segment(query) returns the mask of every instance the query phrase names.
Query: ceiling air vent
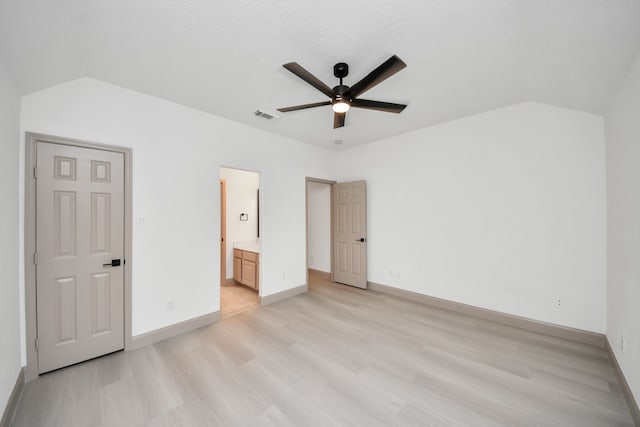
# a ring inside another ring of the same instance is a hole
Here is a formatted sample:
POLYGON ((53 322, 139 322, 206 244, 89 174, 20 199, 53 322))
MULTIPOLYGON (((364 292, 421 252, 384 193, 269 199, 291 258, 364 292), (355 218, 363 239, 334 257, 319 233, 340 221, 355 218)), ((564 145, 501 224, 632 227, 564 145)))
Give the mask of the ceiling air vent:
POLYGON ((280 117, 272 113, 266 112, 262 110, 258 109, 253 113, 257 116, 262 117, 269 120, 273 119, 277 119, 280 117))

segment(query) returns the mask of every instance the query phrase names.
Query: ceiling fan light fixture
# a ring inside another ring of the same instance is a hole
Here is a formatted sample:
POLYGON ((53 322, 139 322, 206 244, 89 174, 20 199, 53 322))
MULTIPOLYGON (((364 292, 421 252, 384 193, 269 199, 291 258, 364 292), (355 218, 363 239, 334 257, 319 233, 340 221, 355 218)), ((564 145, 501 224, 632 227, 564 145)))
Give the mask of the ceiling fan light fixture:
POLYGON ((336 99, 332 104, 332 108, 334 112, 339 113, 346 113, 350 108, 350 103, 343 99, 336 99))

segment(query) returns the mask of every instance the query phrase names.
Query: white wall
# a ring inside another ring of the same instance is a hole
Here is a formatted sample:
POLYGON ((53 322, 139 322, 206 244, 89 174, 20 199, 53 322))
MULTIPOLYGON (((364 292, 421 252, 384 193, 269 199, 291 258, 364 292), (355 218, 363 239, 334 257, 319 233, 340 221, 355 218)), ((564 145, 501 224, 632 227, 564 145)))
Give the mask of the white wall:
POLYGON ((524 103, 409 133, 340 153, 338 171, 339 181, 366 179, 368 191, 368 280, 424 294, 538 320, 601 333, 605 331, 606 287, 605 249, 606 237, 604 131, 602 117, 536 103, 524 103), (562 308, 556 308, 556 299, 561 299, 562 308))
POLYGON ((334 158, 332 152, 285 138, 179 105, 91 79, 84 78, 22 97, 22 130, 129 147, 133 147, 133 218, 144 216, 147 225, 133 229, 133 257, 131 264, 133 277, 133 335, 139 334, 214 311, 219 310, 219 232, 220 228, 219 167, 224 166, 261 172, 262 224, 261 284, 263 296, 305 284, 305 176, 334 177, 334 158), (175 300, 175 311, 167 311, 167 300, 175 300))
POLYGON ((226 258, 226 278, 233 278, 233 245, 237 242, 253 242, 257 241, 258 208, 257 197, 257 191, 260 186, 260 175, 255 172, 226 168, 221 168, 220 173, 220 178, 226 180, 227 192, 226 206, 227 244, 226 249, 227 253, 226 258), (240 213, 245 213, 249 216, 247 221, 240 221, 240 213))
POLYGON ((18 199, 18 154, 20 100, 11 80, 0 61, 0 152, 0 209, 0 336, 2 340, 0 347, 0 419, 21 368, 21 345, 20 336, 21 324, 20 317, 19 288, 18 199))
POLYGON ((314 182, 307 182, 307 209, 308 231, 307 239, 308 243, 308 264, 309 268, 325 272, 330 272, 331 268, 331 214, 330 210, 331 188, 329 184, 314 182))
POLYGON ((606 136, 608 222, 608 299, 607 336, 636 399, 640 399, 640 190, 640 57, 638 57, 630 73, 620 88, 605 118, 606 136), (623 335, 626 341, 624 352, 621 343, 623 335))

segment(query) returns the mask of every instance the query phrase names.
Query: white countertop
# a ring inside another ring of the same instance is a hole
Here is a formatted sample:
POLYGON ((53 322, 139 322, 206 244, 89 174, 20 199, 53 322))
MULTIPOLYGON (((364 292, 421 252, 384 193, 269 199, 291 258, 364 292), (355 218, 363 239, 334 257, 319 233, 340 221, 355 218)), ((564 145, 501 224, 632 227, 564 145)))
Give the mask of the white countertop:
POLYGON ((260 246, 259 242, 255 241, 251 241, 247 242, 234 242, 234 246, 233 247, 240 250, 258 253, 260 253, 260 246))

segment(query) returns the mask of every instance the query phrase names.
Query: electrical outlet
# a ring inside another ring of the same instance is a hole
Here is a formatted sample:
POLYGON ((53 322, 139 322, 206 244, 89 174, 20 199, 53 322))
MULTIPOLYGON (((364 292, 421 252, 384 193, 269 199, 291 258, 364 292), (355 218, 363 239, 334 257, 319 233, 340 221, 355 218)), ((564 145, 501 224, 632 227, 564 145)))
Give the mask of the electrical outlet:
POLYGON ((166 306, 167 311, 173 311, 175 308, 175 302, 176 301, 171 300, 167 301, 166 306))
POLYGON ((562 305, 562 301, 561 299, 557 299, 556 302, 556 308, 558 309, 562 309, 563 303, 562 305))

